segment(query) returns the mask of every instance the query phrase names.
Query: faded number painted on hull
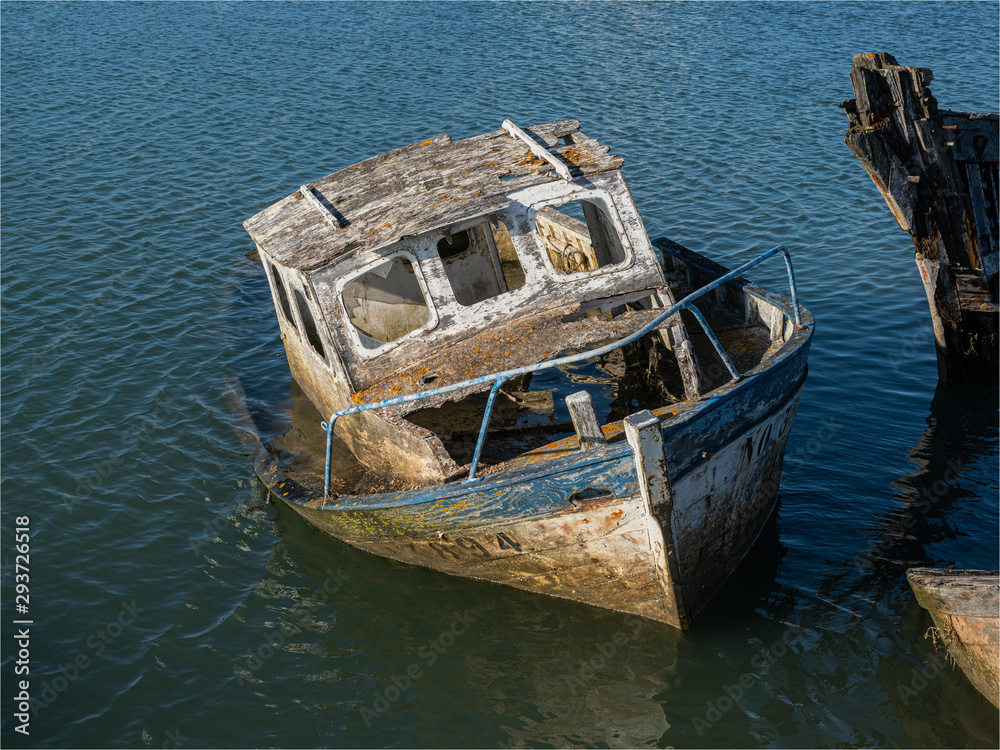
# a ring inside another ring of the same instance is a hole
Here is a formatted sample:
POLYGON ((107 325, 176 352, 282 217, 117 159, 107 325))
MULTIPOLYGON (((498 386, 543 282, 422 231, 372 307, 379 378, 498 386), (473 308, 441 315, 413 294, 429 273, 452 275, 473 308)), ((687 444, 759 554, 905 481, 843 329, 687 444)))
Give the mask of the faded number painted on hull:
POLYGON ((429 542, 428 547, 444 560, 459 560, 471 557, 487 558, 493 555, 489 548, 495 546, 496 550, 501 551, 508 550, 514 552, 521 552, 522 545, 505 532, 499 532, 494 540, 477 540, 467 536, 456 537, 453 542, 429 542))
POLYGON ((740 446, 740 452, 737 470, 742 471, 752 465, 756 456, 756 468, 760 469, 770 454, 774 446, 782 434, 786 434, 790 428, 794 417, 794 409, 788 408, 778 420, 772 420, 759 430, 755 445, 755 437, 747 436, 740 446), (780 426, 776 427, 780 420, 780 426))

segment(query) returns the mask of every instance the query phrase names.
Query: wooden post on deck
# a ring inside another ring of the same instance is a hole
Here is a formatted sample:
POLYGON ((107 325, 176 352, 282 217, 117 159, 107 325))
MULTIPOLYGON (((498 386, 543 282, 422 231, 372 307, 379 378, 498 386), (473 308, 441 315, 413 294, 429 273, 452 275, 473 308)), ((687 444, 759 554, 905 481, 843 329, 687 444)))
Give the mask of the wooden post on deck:
POLYGON ((602 430, 594 408, 592 397, 585 391, 578 391, 567 396, 565 400, 575 429, 577 433, 581 450, 586 451, 606 444, 606 438, 602 430))
POLYGON ((665 609, 669 623, 680 629, 688 629, 690 622, 684 600, 679 568, 673 538, 671 519, 673 499, 663 442, 662 430, 659 419, 647 409, 628 417, 623 421, 626 438, 632 449, 640 492, 648 510, 647 517, 649 521, 648 531, 652 553, 657 560, 657 567, 661 574, 661 582, 665 595, 665 609))
POLYGON ((856 98, 841 103, 851 121, 844 139, 878 187, 901 228, 910 234, 930 307, 941 381, 998 377, 997 285, 998 277, 998 115, 939 110, 927 84, 933 79, 930 69, 900 66, 889 53, 855 55, 850 77, 856 98))

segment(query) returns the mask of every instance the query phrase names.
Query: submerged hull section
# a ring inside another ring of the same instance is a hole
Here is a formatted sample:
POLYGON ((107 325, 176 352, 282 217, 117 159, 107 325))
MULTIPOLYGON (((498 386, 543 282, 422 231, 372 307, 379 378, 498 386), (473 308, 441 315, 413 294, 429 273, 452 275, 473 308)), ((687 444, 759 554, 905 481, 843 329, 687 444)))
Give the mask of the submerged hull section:
POLYGON ((907 571, 907 578, 919 604, 930 613, 936 629, 931 633, 936 645, 944 645, 951 660, 959 666, 979 692, 995 706, 1000 707, 1000 574, 995 571, 944 570, 925 568, 914 568, 907 571))
POLYGON ((656 410, 664 466, 659 493, 642 493, 639 467, 645 457, 625 440, 621 424, 609 425, 607 445, 588 452, 560 450, 559 443, 518 467, 477 480, 393 493, 321 500, 322 487, 308 486, 286 475, 269 452, 261 449, 255 462, 259 475, 275 495, 315 525, 349 544, 379 555, 465 577, 486 580, 619 611, 686 628, 747 553, 773 509, 780 481, 783 450, 795 415, 805 374, 807 343, 776 366, 745 381, 732 384, 700 402, 656 410))

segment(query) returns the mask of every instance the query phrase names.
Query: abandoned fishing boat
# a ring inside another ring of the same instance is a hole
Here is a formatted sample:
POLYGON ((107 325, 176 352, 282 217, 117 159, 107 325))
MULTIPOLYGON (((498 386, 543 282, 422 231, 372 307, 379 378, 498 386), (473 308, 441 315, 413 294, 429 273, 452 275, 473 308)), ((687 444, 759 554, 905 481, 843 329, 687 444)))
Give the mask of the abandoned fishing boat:
POLYGON ((402 561, 617 610, 686 628, 747 552, 776 504, 784 448, 799 402, 813 328, 810 313, 798 306, 789 254, 777 246, 731 271, 666 239, 650 243, 620 169, 623 162, 569 120, 523 129, 506 120, 501 130, 453 142, 447 134, 363 161, 305 186, 245 222, 267 277, 292 376, 324 419, 325 457, 313 462, 297 451, 291 456, 246 432, 257 473, 273 494, 322 529, 358 548, 402 561), (792 299, 766 292, 743 279, 742 273, 779 254, 787 266, 792 299), (336 469, 335 445, 344 445, 377 481, 343 486, 336 469))
POLYGON ((978 691, 996 707, 1000 707, 1000 571, 988 571, 923 568, 912 568, 907 571, 907 579, 919 605, 929 612, 934 623, 927 636, 934 638, 935 646, 943 645, 950 660, 958 665, 978 691))

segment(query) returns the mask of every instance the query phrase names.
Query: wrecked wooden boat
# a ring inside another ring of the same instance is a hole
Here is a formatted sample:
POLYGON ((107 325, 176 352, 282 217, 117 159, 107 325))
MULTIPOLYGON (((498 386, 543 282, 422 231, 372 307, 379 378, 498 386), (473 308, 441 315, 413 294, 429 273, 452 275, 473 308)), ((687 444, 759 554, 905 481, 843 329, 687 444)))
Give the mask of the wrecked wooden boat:
POLYGON ((982 380, 995 381, 1000 363, 998 284, 1000 280, 1000 232, 997 209, 1000 202, 1000 119, 996 113, 974 113, 940 109, 928 85, 934 79, 930 69, 899 65, 893 56, 885 52, 854 55, 850 76, 855 97, 840 104, 850 119, 845 141, 878 188, 902 230, 909 233, 930 309, 940 381, 982 380))
POLYGON ((1000 707, 1000 571, 988 571, 922 568, 912 568, 907 571, 907 579, 919 604, 930 613, 934 626, 928 633, 937 647, 944 647, 950 660, 959 666, 978 691, 996 707, 1000 707))
POLYGON ((506 120, 499 131, 453 142, 447 134, 372 158, 307 185, 246 221, 267 277, 292 376, 322 418, 323 450, 287 451, 245 429, 258 475, 275 496, 331 535, 380 556, 634 614, 685 629, 748 551, 776 503, 784 448, 799 402, 813 328, 812 316, 797 304, 791 261, 783 247, 774 248, 731 271, 666 239, 650 242, 620 169, 623 162, 569 120, 523 129, 506 120), (766 292, 742 278, 744 272, 780 254, 787 265, 791 299, 766 292), (342 481, 338 453, 341 446, 367 470, 365 482, 342 481))

